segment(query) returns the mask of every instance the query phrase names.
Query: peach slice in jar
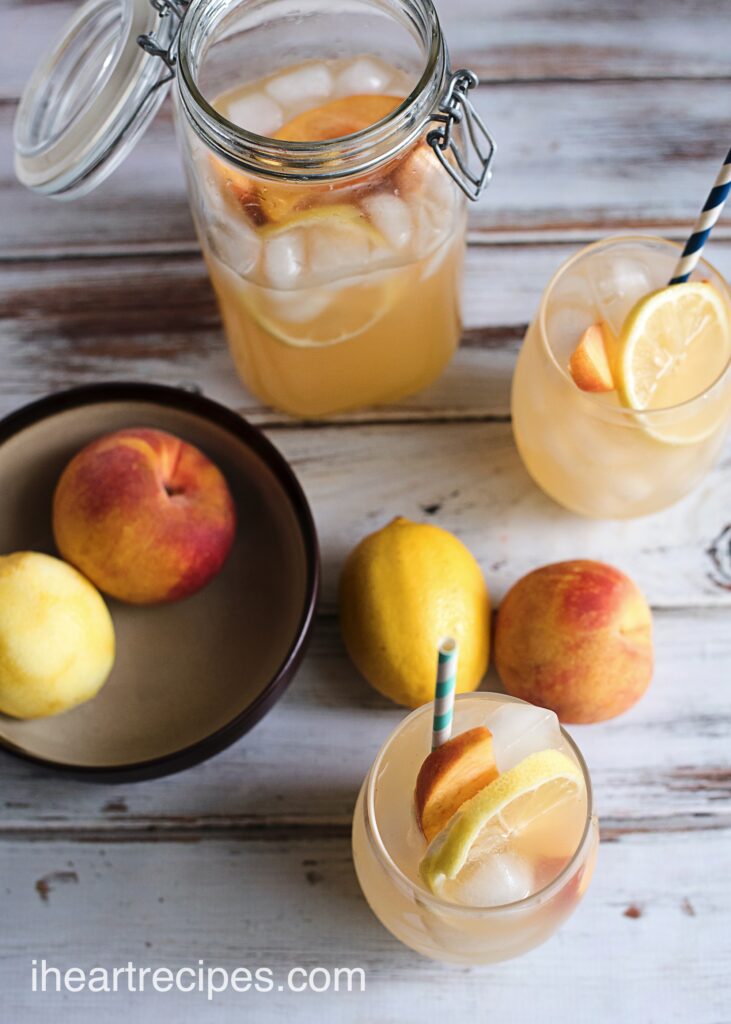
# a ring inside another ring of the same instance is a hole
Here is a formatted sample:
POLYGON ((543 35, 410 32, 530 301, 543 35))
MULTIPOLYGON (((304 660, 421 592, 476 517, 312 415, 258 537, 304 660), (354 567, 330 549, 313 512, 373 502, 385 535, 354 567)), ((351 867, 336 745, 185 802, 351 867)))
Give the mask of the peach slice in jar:
MULTIPOLYGON (((333 201, 342 202, 337 193, 354 184, 353 178, 343 182, 311 183, 304 185, 298 182, 276 181, 261 182, 217 157, 211 157, 212 165, 223 186, 255 223, 271 222, 280 224, 298 211, 312 205, 314 200, 327 202, 328 195, 333 195, 333 201)), ((301 142, 325 141, 354 134, 367 128, 388 116, 402 101, 401 97, 381 94, 364 94, 343 97, 303 112, 281 126, 271 137, 284 141, 301 142)), ((369 180, 364 176, 360 181, 369 180)))
POLYGON ((460 196, 460 190, 441 165, 430 144, 423 140, 416 143, 406 155, 398 162, 391 175, 395 193, 408 207, 413 215, 415 227, 415 244, 422 255, 435 251, 454 230, 455 208, 460 196))
POLYGON ((213 175, 214 182, 225 201, 232 205, 232 215, 236 215, 237 210, 243 212, 253 225, 258 226, 266 223, 267 219, 261 204, 259 191, 254 179, 244 171, 234 166, 221 158, 211 154, 209 160, 213 175))
POLYGON ((281 126, 273 137, 284 141, 305 142, 325 141, 351 135, 370 127, 388 116, 402 101, 402 97, 382 94, 363 94, 348 96, 333 100, 323 105, 303 112, 281 126))
MULTIPOLYGON (((325 141, 341 138, 362 131, 387 117, 402 101, 401 97, 381 94, 364 94, 343 97, 303 112, 281 126, 274 135, 276 139, 300 143, 325 141)), ((320 201, 330 193, 337 193, 356 182, 352 179, 345 181, 303 185, 297 183, 283 182, 268 183, 260 188, 260 198, 262 209, 270 221, 280 222, 288 218, 295 211, 311 205, 314 195, 320 201)), ((365 176, 357 180, 364 181, 369 179, 365 176)), ((342 203, 336 194, 335 200, 342 203)))

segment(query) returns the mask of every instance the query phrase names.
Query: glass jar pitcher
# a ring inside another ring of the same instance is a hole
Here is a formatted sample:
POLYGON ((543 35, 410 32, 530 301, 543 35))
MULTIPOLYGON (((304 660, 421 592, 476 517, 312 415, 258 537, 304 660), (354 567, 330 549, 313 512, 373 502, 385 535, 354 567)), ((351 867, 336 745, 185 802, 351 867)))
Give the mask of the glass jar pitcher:
POLYGON ((452 73, 438 18, 430 0, 191 0, 89 0, 70 22, 59 46, 39 65, 22 98, 15 125, 16 175, 29 188, 57 198, 71 198, 92 190, 118 164, 150 122, 171 82, 175 83, 176 121, 195 224, 216 294, 234 363, 243 382, 261 400, 294 416, 317 417, 357 407, 395 401, 434 382, 452 355, 460 335, 460 298, 467 198, 476 199, 488 182, 495 145, 468 98, 478 79, 466 69, 452 73))

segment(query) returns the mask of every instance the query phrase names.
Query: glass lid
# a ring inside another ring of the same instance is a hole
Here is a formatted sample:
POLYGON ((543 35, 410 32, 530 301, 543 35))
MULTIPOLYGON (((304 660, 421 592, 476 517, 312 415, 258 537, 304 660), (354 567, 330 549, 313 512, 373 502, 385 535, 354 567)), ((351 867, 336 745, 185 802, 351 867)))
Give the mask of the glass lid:
POLYGON ((92 190, 123 160, 148 126, 166 94, 173 76, 174 48, 185 3, 174 0, 87 0, 65 27, 55 48, 40 62, 25 89, 16 116, 14 132, 16 174, 21 183, 38 192, 61 199, 74 198, 92 190))

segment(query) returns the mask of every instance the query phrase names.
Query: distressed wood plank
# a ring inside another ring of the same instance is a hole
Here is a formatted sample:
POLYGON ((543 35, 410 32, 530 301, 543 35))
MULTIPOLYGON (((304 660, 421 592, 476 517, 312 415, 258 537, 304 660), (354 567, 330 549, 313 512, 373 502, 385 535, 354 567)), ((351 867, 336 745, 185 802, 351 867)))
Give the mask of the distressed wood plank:
POLYGON ((509 423, 454 423, 450 424, 365 426, 346 431, 336 426, 315 430, 288 430, 275 435, 277 445, 294 466, 312 503, 320 535, 325 541, 323 553, 323 606, 333 607, 337 572, 343 556, 365 534, 400 514, 417 520, 431 517, 460 536, 480 561, 497 595, 513 581, 538 564, 563 558, 599 557, 634 574, 655 606, 730 605, 731 595, 726 574, 717 579, 709 552, 717 549, 726 563, 731 496, 730 449, 697 489, 677 505, 653 517, 621 522, 584 520, 564 510, 542 494, 529 477, 516 451, 509 423))
MULTIPOLYGON (((198 387, 259 423, 287 420, 249 395, 238 382, 224 342, 214 296, 199 255, 166 258, 92 259, 54 262, 32 261, 6 265, 0 278, 0 414, 34 397, 72 385, 107 379, 150 379, 198 387)), ((426 416, 506 416, 509 411, 509 381, 518 344, 545 281, 573 246, 523 247, 471 247, 468 253, 465 302, 466 340, 455 361, 435 387, 396 406, 353 414, 349 420, 422 418, 426 416)), ((731 247, 722 247, 731 268, 731 247)))
MULTIPOLYGON (((304 827, 348 827, 358 788, 379 746, 405 712, 379 696, 356 673, 345 655, 334 619, 320 619, 310 651, 295 682, 275 710, 239 743, 213 760, 172 778, 130 785, 100 786, 57 776, 5 755, 0 759, 4 793, 0 805, 0 834, 19 830, 27 835, 73 830, 132 835, 151 830, 192 835, 199 829, 223 832, 279 826, 304 827)), ((731 725, 731 703, 725 686, 731 654, 729 613, 668 612, 656 615, 657 669, 647 696, 626 715, 604 724, 571 728, 590 766, 599 816, 606 822, 629 828, 659 828, 664 821, 677 820, 677 827, 703 827, 731 821, 731 760, 727 739, 731 725)), ((486 680, 487 688, 500 688, 493 671, 486 680)))
POLYGON ((601 78, 689 78, 728 76, 731 65, 727 47, 717 38, 719 23, 726 11, 722 0, 646 0, 612 0, 612 4, 598 5, 591 0, 494 0, 487 6, 483 0, 454 0, 438 8, 455 65, 472 67, 483 77, 492 80, 519 80, 558 79, 582 81, 601 78))
MULTIPOLYGON (((471 212, 472 230, 483 233, 598 232, 630 226, 674 228, 681 233, 694 218, 725 151, 726 125, 724 114, 728 83, 709 81, 687 82, 590 82, 580 88, 566 83, 497 83, 480 88, 475 101, 500 144, 494 183, 471 212)), ((0 255, 128 251, 149 247, 162 251, 196 247, 182 182, 182 170, 174 139, 169 105, 164 108, 131 157, 94 194, 72 203, 56 203, 27 192, 13 178, 10 134, 14 105, 0 106, 0 221, 3 225, 0 255)))
POLYGON ((535 1021, 537 1000, 542 1024, 589 1019, 597 1024, 624 1021, 711 1024, 726 1020, 731 997, 728 963, 731 956, 731 880, 727 869, 731 832, 719 831, 698 836, 677 834, 633 835, 602 844, 596 873, 583 904, 551 941, 524 959, 479 969, 454 969, 419 958, 392 939, 370 913, 357 887, 347 839, 291 841, 103 844, 7 843, 3 848, 6 926, 0 936, 4 1005, 8 1019, 37 1024, 55 1014, 79 1024, 129 1020, 153 1023, 163 1013, 182 1024, 243 1016, 261 1023, 292 1017, 303 1024, 327 1021, 421 1024, 425 1021, 484 1019, 485 993, 489 993, 490 1018, 524 1024, 535 1021), (203 995, 31 995, 29 961, 43 957, 59 967, 125 966, 199 966, 273 968, 276 982, 285 984, 291 967, 363 967, 366 991, 311 994, 280 992, 218 995, 212 1007, 203 995))
MULTIPOLYGON (((0 275, 0 416, 36 397, 69 386, 111 379, 144 379, 196 387, 260 424, 290 423, 289 419, 263 406, 239 385, 227 353, 213 293, 200 256, 192 254, 160 258, 155 256, 49 261, 33 260, 6 264, 0 275)), ((547 245, 473 245, 468 248, 465 281, 465 336, 455 359, 434 387, 395 405, 358 412, 339 418, 340 422, 505 418, 509 415, 511 377, 515 358, 527 324, 537 307, 543 287, 559 264, 579 247, 577 242, 547 245)), ((731 278, 731 242, 714 238, 712 249, 716 265, 731 278)))
MULTIPOLYGON (((599 7, 589 0, 494 0, 486 11, 484 0, 462 0, 441 6, 440 15, 456 66, 468 65, 486 78, 499 80, 554 78, 583 80, 595 78, 685 77, 692 78, 728 76, 731 70, 725 38, 718 28, 719 21, 727 12, 722 0, 643 0, 641 18, 632 0, 599 7)), ((12 40, 0 70, 0 98, 16 98, 31 74, 40 50, 52 45, 76 5, 68 0, 7 0, 0 9, 0 38, 12 40)))

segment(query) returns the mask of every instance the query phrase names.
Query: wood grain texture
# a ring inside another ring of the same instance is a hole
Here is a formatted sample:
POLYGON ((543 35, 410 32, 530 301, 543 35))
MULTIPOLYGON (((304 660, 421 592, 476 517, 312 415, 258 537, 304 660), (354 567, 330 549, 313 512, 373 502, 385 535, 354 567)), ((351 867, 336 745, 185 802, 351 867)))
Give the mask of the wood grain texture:
POLYGON ((313 505, 318 530, 324 539, 322 607, 333 608, 337 575, 344 556, 362 536, 400 514, 416 520, 430 519, 455 532, 478 558, 498 600, 513 581, 537 565, 566 558, 599 557, 633 574, 655 607, 729 605, 728 580, 716 578, 708 551, 727 526, 731 495, 729 452, 694 492, 672 508, 651 518, 620 522, 586 520, 570 514, 543 495, 528 476, 515 449, 510 425, 497 423, 435 424, 368 426, 346 431, 338 427, 283 431, 275 436, 276 444, 294 466, 313 505))
MULTIPOLYGON (((486 79, 499 80, 626 78, 684 78, 729 77, 731 64, 724 34, 717 30, 718 20, 727 10, 723 0, 643 0, 640 12, 634 0, 616 0, 600 8, 591 0, 493 0, 487 8, 482 0, 453 0, 438 7, 455 65, 468 65, 486 79)), ((0 68, 0 98, 17 98, 33 68, 39 51, 53 42, 76 5, 70 0, 6 0, 0 10, 0 37, 13 39, 0 68)))
MULTIPOLYGON (((471 212, 471 229, 481 235, 499 231, 503 235, 550 233, 594 234, 630 226, 683 232, 694 219, 727 148, 725 110, 728 83, 713 81, 680 82, 590 82, 579 88, 569 83, 498 82, 481 87, 474 101, 499 142, 494 182, 471 212)), ((129 159, 91 195, 71 203, 53 203, 22 188, 14 179, 10 136, 14 104, 0 105, 0 256, 36 255, 195 249, 194 235, 183 187, 182 169, 175 142, 170 107, 166 104, 129 159)))
MULTIPOLYGON (((267 827, 287 828, 348 827, 357 791, 379 747, 405 713, 378 695, 356 673, 343 650, 335 620, 320 619, 308 657, 290 690, 270 715, 237 745, 202 766, 172 778, 133 785, 99 786, 59 777, 4 755, 0 763, 4 781, 0 812, 0 833, 65 834, 72 830, 109 835, 159 832, 190 836, 200 831, 252 833, 267 827)), ((727 612, 667 612, 656 616, 655 637, 657 664, 654 681, 644 699, 629 713, 608 723, 571 729, 588 762, 594 784, 597 810, 605 825, 627 830, 662 829, 675 820, 677 827, 708 828, 731 823, 731 757, 727 740, 731 727, 731 709, 725 684, 731 659, 731 638, 727 612)), ((491 672, 485 685, 499 689, 499 679, 491 672)))
MULTIPOLYGON (((38 259, 5 263, 0 274, 0 415, 51 390, 112 378, 154 380, 199 388, 261 425, 291 424, 289 418, 263 406, 240 386, 227 352, 213 293, 200 255, 191 252, 162 258, 158 255, 42 261, 38 259)), ((465 331, 459 352, 435 386, 395 405, 358 411, 339 418, 336 422, 355 423, 433 420, 505 419, 509 416, 511 375, 518 349, 547 281, 560 264, 579 247, 575 240, 557 244, 487 244, 470 246, 467 251, 464 310, 465 331)), ((713 258, 720 271, 731 277, 731 243, 713 237, 713 258)))
POLYGON ((421 959, 388 936, 367 908, 354 878, 348 840, 254 841, 230 839, 181 843, 5 843, 2 847, 7 928, 0 934, 0 958, 5 969, 4 1004, 8 1020, 39 1024, 52 1016, 84 1024, 125 1021, 158 1022, 162 1014, 182 1024, 233 1020, 280 1021, 286 1016, 303 1024, 349 1020, 361 1024, 418 1024, 450 1018, 459 1021, 484 1020, 487 999, 490 1020, 527 1020, 550 1024, 589 1020, 711 1024, 728 1021, 727 972, 731 949, 731 880, 727 869, 731 832, 705 832, 701 858, 695 836, 673 833, 616 837, 601 845, 598 868, 583 904, 551 941, 525 958, 488 968, 454 969, 421 959), (366 974, 366 992, 298 995, 282 992, 219 995, 211 1005, 198 995, 65 996, 30 994, 30 960, 43 957, 58 966, 168 966, 203 965, 272 967, 281 983, 293 966, 363 967, 366 974))

